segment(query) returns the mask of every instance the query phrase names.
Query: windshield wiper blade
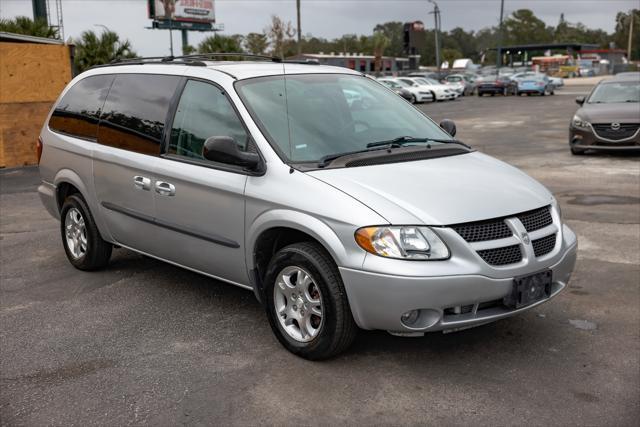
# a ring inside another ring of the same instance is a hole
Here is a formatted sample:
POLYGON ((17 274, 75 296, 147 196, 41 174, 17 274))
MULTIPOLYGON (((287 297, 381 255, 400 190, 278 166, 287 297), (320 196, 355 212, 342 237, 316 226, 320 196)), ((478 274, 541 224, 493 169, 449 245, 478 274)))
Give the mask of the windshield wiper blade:
POLYGON ((318 163, 318 167, 323 168, 325 167, 334 160, 338 158, 354 154, 369 152, 374 151, 382 151, 388 147, 369 147, 366 149, 332 154, 326 155, 321 158, 318 163))
POLYGON ((389 140, 374 142, 367 144, 367 148, 378 147, 399 147, 406 144, 416 143, 421 142, 428 143, 432 142, 441 143, 450 143, 462 145, 468 148, 472 148, 459 140, 453 139, 423 138, 419 138, 408 136, 403 136, 389 140))

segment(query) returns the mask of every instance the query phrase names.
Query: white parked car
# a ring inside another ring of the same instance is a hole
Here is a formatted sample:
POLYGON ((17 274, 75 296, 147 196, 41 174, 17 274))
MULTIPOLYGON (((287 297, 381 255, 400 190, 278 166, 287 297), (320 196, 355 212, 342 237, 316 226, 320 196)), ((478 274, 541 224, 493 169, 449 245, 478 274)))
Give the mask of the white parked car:
POLYGON ((564 81, 562 77, 557 77, 549 76, 549 79, 550 81, 553 85, 556 88, 564 86, 564 81))
POLYGON ((388 87, 393 89, 396 85, 411 92, 412 96, 411 103, 421 103, 434 100, 434 96, 433 92, 429 90, 425 90, 424 88, 408 83, 396 78, 379 78, 378 81, 388 87))
POLYGON ((440 83, 432 79, 419 77, 401 77, 396 80, 402 81, 414 87, 421 88, 432 93, 434 100, 438 101, 443 100, 452 100, 458 97, 457 93, 446 85, 440 83))
POLYGON ((467 82, 462 75, 458 74, 453 74, 447 76, 443 82, 447 86, 458 94, 458 96, 464 96, 465 94, 471 91, 466 89, 468 85, 470 88, 470 83, 467 82))

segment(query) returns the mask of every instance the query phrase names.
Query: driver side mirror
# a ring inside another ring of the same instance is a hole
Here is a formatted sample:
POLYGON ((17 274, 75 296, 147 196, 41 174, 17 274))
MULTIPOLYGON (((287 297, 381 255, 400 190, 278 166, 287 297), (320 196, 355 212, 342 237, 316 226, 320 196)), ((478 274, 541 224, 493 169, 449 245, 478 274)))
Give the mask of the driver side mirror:
POLYGON ((202 151, 202 156, 206 159, 215 162, 244 167, 249 170, 256 170, 261 162, 259 155, 256 153, 244 152, 239 149, 235 140, 229 136, 212 136, 205 141, 202 151))
POLYGON ((575 101, 578 105, 582 106, 583 105, 585 101, 585 97, 583 96, 579 96, 577 97, 576 97, 575 101))
POLYGON ((439 126, 453 137, 455 136, 457 131, 455 123, 451 120, 449 119, 445 119, 440 122, 439 126))

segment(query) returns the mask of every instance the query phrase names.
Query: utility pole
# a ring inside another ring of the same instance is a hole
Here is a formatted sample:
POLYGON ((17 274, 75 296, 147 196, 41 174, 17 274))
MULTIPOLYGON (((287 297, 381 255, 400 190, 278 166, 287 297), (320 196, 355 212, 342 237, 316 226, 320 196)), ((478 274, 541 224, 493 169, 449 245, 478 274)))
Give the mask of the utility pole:
POLYGON ((634 14, 634 10, 631 10, 630 15, 629 33, 628 44, 627 55, 627 59, 630 63, 631 60, 632 48, 632 42, 633 26, 634 14))
POLYGON ((170 45, 170 56, 172 57, 174 56, 173 41, 172 33, 173 21, 173 14, 172 11, 169 15, 169 25, 170 45))
POLYGON ((497 52, 496 65, 496 74, 499 74, 499 68, 501 67, 502 57, 502 45, 501 47, 502 42, 503 22, 504 4, 504 0, 501 0, 500 14, 498 34, 497 52))
POLYGON ((437 69, 439 72, 441 68, 440 53, 439 33, 440 29, 440 10, 438 4, 433 0, 427 0, 434 5, 434 11, 429 13, 434 14, 435 32, 435 52, 437 69))
POLYGON ((296 0, 297 14, 297 54, 300 55, 301 53, 301 15, 300 11, 301 9, 300 4, 300 0, 296 0))

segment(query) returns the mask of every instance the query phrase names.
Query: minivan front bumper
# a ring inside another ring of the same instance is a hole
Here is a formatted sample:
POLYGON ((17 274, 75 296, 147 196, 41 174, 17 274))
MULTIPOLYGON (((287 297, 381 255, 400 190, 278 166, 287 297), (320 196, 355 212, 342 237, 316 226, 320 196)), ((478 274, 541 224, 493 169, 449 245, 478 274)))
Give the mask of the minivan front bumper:
POLYGON ((552 282, 550 296, 525 307, 512 309, 502 304, 502 300, 511 294, 516 276, 495 278, 480 274, 456 275, 453 271, 448 275, 421 277, 386 274, 344 268, 340 269, 354 318, 359 327, 366 329, 377 329, 402 334, 462 329, 487 323, 526 311, 551 299, 564 289, 567 285, 575 264, 577 255, 577 241, 574 233, 564 226, 566 230, 559 254, 550 265, 544 267, 552 271, 552 282), (419 310, 419 320, 411 327, 406 326, 401 320, 402 314, 412 310, 419 310))

